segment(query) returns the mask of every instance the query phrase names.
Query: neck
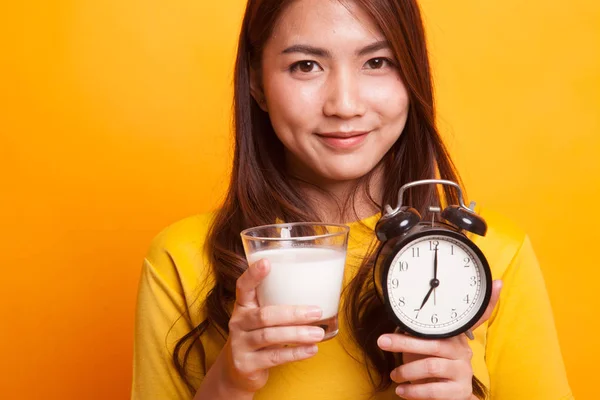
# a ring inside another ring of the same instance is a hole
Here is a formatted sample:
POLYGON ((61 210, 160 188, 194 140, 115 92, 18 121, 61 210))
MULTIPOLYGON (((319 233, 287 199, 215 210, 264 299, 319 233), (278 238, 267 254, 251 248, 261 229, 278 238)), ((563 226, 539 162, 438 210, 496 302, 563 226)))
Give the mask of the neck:
POLYGON ((332 223, 348 223, 363 219, 373 215, 380 211, 379 207, 372 202, 371 198, 380 204, 383 196, 382 175, 382 166, 377 166, 370 180, 361 179, 342 181, 336 181, 321 179, 317 181, 309 180, 299 176, 299 187, 312 208, 317 211, 317 215, 322 221, 332 223))

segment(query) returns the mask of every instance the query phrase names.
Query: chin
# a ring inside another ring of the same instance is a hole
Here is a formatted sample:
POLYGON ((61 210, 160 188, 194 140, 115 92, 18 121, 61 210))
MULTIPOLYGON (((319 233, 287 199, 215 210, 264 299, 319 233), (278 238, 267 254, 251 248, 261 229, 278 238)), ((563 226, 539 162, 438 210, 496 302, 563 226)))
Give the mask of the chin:
POLYGON ((371 172, 372 168, 364 168, 364 166, 356 165, 349 168, 339 168, 343 166, 336 166, 332 168, 325 171, 318 171, 319 175, 329 181, 335 181, 339 182, 356 180, 363 177, 371 172))

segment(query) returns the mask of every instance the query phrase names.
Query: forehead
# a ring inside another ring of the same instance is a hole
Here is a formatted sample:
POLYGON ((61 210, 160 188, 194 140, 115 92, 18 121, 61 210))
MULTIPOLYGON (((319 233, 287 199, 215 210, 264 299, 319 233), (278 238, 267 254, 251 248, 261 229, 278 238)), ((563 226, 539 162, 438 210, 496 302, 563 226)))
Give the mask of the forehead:
POLYGON ((296 0, 283 11, 276 24, 269 42, 276 47, 305 42, 322 47, 336 49, 343 45, 362 44, 384 39, 383 35, 368 13, 353 1, 331 0, 296 0))

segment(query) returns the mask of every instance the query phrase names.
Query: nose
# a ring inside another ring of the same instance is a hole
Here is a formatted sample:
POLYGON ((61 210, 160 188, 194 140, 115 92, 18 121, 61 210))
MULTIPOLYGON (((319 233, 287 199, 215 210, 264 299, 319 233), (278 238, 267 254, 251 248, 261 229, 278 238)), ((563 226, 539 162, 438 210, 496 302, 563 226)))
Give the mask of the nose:
POLYGON ((330 75, 327 87, 327 96, 323 108, 323 113, 329 117, 338 117, 344 119, 348 119, 364 115, 366 111, 366 106, 361 95, 359 80, 358 76, 350 71, 344 70, 330 75))

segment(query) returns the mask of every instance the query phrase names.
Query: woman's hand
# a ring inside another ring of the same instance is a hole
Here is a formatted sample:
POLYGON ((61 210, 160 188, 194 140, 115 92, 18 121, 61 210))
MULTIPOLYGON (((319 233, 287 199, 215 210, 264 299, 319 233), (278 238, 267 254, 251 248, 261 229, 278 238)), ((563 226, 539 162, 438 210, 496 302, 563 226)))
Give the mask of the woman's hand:
MULTIPOLYGON (((403 398, 408 400, 419 399, 470 400, 475 398, 472 393, 472 381, 473 373, 471 365, 472 351, 464 334, 445 339, 437 340, 420 339, 403 334, 396 333, 383 335, 378 339, 378 344, 381 350, 402 353, 403 364, 392 371, 390 379, 399 384, 395 392, 403 398)), ((487 320, 491 315, 497 303, 502 285, 502 281, 494 281, 492 291, 491 300, 484 314, 473 328, 473 330, 487 320)))
POLYGON ((291 362, 306 359, 315 355, 317 351, 316 343, 324 338, 323 328, 307 325, 321 319, 322 311, 319 307, 299 306, 273 306, 259 307, 255 290, 269 272, 270 266, 267 260, 260 260, 248 268, 237 280, 236 301, 229 325, 229 337, 215 365, 219 364, 221 380, 226 386, 225 392, 234 393, 251 394, 263 387, 267 381, 269 368, 291 362), (288 344, 295 345, 290 347, 283 347, 288 344))

